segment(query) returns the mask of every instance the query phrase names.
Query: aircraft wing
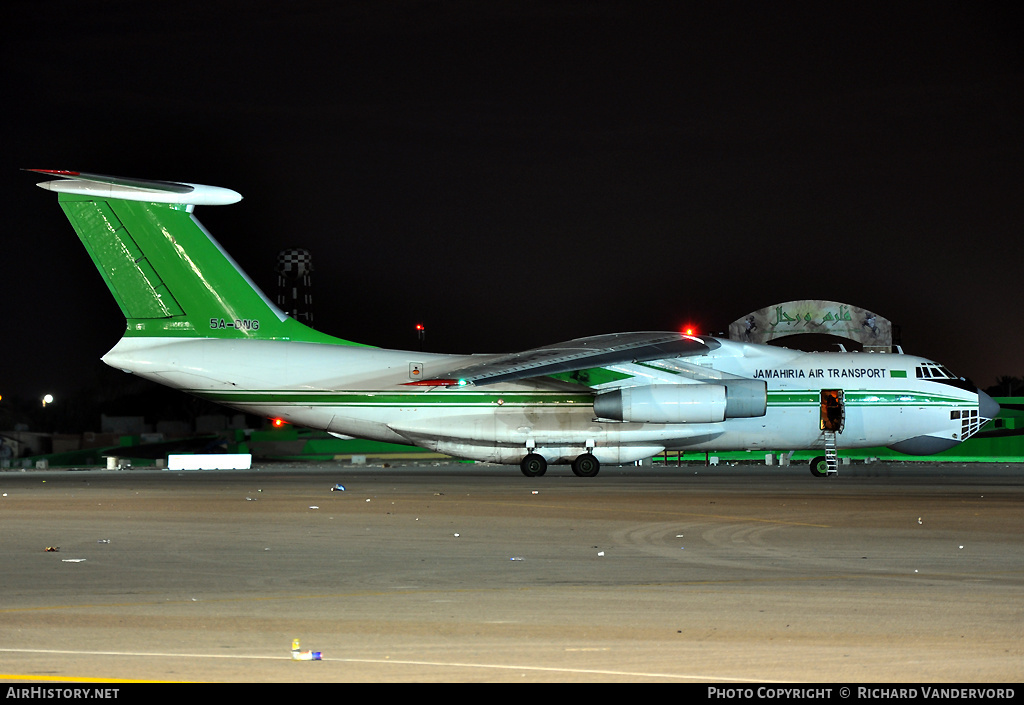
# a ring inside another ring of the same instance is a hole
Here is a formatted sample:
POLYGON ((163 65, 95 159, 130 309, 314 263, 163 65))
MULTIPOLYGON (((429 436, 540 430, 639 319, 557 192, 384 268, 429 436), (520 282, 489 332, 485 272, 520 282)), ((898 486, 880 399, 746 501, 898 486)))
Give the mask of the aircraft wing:
POLYGON ((522 352, 505 355, 448 372, 449 383, 483 385, 536 377, 629 362, 637 362, 700 355, 720 346, 717 340, 670 332, 631 332, 585 337, 522 352))

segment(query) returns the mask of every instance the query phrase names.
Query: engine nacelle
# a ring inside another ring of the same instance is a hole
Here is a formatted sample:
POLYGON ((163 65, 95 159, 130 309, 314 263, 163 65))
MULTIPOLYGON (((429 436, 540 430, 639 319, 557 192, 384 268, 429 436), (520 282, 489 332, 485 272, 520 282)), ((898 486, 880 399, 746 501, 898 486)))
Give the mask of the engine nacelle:
POLYGON ((762 416, 766 413, 767 403, 766 383, 758 380, 731 380, 727 383, 666 385, 653 385, 623 388, 600 394, 595 398, 594 407, 596 415, 601 418, 629 422, 652 423, 715 423, 730 418, 762 416))
POLYGON ((721 381, 722 386, 726 387, 726 418, 748 418, 765 416, 767 409, 767 383, 761 380, 743 379, 721 381))

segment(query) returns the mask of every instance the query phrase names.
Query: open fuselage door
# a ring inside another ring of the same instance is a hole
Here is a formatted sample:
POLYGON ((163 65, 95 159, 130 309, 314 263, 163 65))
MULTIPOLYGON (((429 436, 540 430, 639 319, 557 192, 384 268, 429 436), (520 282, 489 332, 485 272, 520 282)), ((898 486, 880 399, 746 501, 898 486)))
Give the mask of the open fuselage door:
POLYGON ((845 406, 843 389, 820 390, 820 428, 823 432, 837 434, 843 431, 845 424, 845 406))

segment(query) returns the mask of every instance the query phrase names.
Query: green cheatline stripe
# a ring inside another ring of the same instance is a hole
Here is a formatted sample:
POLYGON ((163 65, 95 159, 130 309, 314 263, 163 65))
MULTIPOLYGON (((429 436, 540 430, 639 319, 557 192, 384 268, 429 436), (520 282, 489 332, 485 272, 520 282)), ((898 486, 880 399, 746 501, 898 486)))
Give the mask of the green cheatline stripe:
POLYGON ((420 392, 398 393, 389 391, 375 392, 341 392, 319 391, 308 392, 264 390, 249 390, 237 392, 213 392, 193 389, 190 393, 215 402, 228 403, 284 403, 395 406, 430 405, 453 406, 474 406, 495 404, 500 400, 505 404, 592 404, 594 396, 583 394, 570 395, 560 392, 547 394, 541 393, 468 393, 464 392, 442 393, 428 393, 420 392))
MULTIPOLYGON (((594 395, 538 392, 519 393, 477 392, 458 391, 433 393, 381 391, 351 392, 276 390, 248 390, 225 392, 221 391, 191 390, 190 393, 215 402, 226 403, 289 403, 313 405, 384 406, 483 406, 501 403, 507 405, 589 405, 593 403, 594 395)), ((844 397, 847 404, 855 406, 891 406, 914 405, 973 406, 972 402, 948 396, 886 390, 872 391, 846 392, 844 397)), ((779 407, 818 406, 821 402, 817 391, 795 392, 768 392, 768 406, 779 407)))
MULTIPOLYGON (((852 405, 891 406, 914 405, 940 405, 973 406, 973 402, 948 395, 928 394, 906 391, 882 390, 866 390, 853 392, 845 391, 844 398, 845 403, 852 405)), ((768 392, 768 405, 779 406, 819 405, 820 399, 818 392, 768 392)))
POLYGON ((768 392, 768 404, 773 406, 808 405, 820 405, 820 394, 817 392, 768 392))

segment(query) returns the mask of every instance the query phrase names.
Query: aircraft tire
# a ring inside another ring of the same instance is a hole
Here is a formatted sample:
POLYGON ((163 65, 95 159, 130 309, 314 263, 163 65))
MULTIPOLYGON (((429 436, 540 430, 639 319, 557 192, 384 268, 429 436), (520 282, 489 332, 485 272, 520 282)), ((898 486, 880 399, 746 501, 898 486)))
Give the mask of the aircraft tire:
POLYGON ((810 462, 810 472, 815 477, 826 477, 828 473, 826 458, 823 456, 814 457, 810 462))
POLYGON ((579 456, 573 461, 571 465, 573 473, 580 477, 593 477, 598 474, 600 467, 600 463, 591 453, 584 453, 579 456))
POLYGON ((543 456, 535 453, 530 453, 524 457, 520 464, 521 470, 524 475, 528 477, 537 477, 542 476, 546 473, 547 463, 543 456))

